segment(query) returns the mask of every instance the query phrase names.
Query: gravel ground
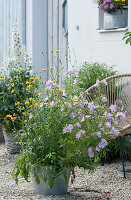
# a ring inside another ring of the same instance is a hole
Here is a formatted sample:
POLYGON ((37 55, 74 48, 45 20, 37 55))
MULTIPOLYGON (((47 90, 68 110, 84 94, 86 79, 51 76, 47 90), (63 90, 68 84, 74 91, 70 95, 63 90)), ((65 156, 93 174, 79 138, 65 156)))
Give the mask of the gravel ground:
MULTIPOLYGON (((111 164, 105 164, 105 166, 98 166, 96 170, 92 174, 88 174, 88 172, 86 171, 80 170, 76 168, 76 179, 74 184, 73 185, 69 184, 69 189, 67 195, 61 196, 48 196, 38 195, 34 193, 32 181, 31 178, 29 183, 25 182, 24 178, 19 177, 19 183, 17 186, 11 176, 11 174, 16 155, 10 155, 7 151, 5 147, 5 145, 0 143, 0 200, 131 200, 131 180, 128 179, 120 178, 117 173, 117 168, 122 167, 121 165, 121 161, 117 161, 111 164)), ((127 161, 129 162, 125 162, 126 166, 131 166, 131 162, 127 161)))

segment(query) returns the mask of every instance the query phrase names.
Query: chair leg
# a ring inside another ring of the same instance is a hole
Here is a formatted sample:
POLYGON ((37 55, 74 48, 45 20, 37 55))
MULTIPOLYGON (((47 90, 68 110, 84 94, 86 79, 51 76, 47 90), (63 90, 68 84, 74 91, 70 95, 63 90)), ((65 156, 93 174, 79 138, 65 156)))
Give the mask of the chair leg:
POLYGON ((124 178, 126 178, 125 173, 124 161, 123 150, 122 137, 120 135, 120 139, 121 149, 121 154, 122 162, 123 170, 123 174, 124 178))

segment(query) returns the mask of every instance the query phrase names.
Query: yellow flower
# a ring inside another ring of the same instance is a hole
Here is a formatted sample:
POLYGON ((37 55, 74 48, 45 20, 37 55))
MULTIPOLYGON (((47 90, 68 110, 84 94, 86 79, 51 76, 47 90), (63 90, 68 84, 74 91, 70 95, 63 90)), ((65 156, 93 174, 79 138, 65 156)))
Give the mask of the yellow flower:
POLYGON ((33 105, 28 106, 31 108, 32 106, 33 105))
POLYGON ((8 80, 11 82, 14 80, 12 79, 8 80))
POLYGON ((29 98, 30 101, 32 101, 32 98, 29 98))
POLYGON ((13 116, 17 115, 15 114, 14 112, 13 116))
POLYGON ((33 80, 32 83, 36 84, 35 80, 34 82, 33 80))
POLYGON ((55 67, 50 67, 52 69, 55 67))
POLYGON ((41 69, 44 71, 46 71, 46 69, 41 69))
POLYGON ((0 78, 0 80, 5 80, 5 78, 0 78))
POLYGON ((51 81, 54 83, 57 81, 55 80, 51 81))
POLYGON ((6 115, 7 119, 9 117, 12 117, 12 115, 8 114, 10 115, 6 115))
POLYGON ((12 84, 11 87, 14 87, 14 84, 12 84))
POLYGON ((41 95, 41 93, 38 93, 38 95, 41 95))
POLYGON ((46 83, 46 80, 43 82, 46 83))
POLYGON ((27 122, 27 120, 24 120, 24 122, 27 122))
POLYGON ((17 105, 17 102, 15 102, 15 105, 17 105))
POLYGON ((14 120, 18 118, 16 117, 14 117, 14 120))
POLYGON ((19 70, 21 70, 21 67, 18 67, 19 70))
POLYGON ((26 85, 27 84, 30 82, 26 81, 26 85))
POLYGON ((35 103, 35 106, 38 106, 38 103, 35 103))
POLYGON ((40 78, 37 77, 34 79, 38 80, 40 78))
POLYGON ((53 50, 51 50, 49 51, 53 52, 53 50))
POLYGON ((59 92, 62 93, 62 91, 63 90, 59 89, 59 92))
POLYGON ((56 53, 60 52, 60 50, 56 50, 56 53))
POLYGON ((20 105, 20 102, 17 102, 17 105, 20 105))
POLYGON ((14 90, 12 90, 11 93, 14 93, 14 90))
POLYGON ((28 105, 29 104, 28 100, 26 103, 25 101, 25 105, 28 105))
POLYGON ((58 73, 55 74, 58 76, 60 76, 60 74, 58 73))
POLYGON ((33 80, 33 77, 31 77, 30 80, 33 80))
POLYGON ((88 102, 84 102, 85 106, 87 103, 88 102))
POLYGON ((34 92, 36 93, 38 91, 35 90, 34 92))
POLYGON ((29 88, 33 87, 33 85, 29 85, 29 86, 26 87, 29 88))
POLYGON ((45 91, 49 90, 47 89, 49 88, 45 88, 45 91))
POLYGON ((77 105, 78 103, 78 101, 74 103, 77 105))
POLYGON ((12 120, 15 118, 11 117, 12 120))
POLYGON ((49 103, 46 103, 46 105, 49 105, 49 103))
POLYGON ((25 115, 25 112, 22 112, 22 115, 25 115))
POLYGON ((33 100, 31 101, 35 102, 35 100, 33 100))

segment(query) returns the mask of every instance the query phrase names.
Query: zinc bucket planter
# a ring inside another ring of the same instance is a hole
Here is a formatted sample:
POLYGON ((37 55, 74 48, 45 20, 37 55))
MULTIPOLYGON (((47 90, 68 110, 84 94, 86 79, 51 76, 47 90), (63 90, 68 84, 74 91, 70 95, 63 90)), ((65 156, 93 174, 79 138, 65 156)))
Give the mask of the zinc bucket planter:
POLYGON ((37 184, 35 178, 33 174, 33 171, 31 171, 32 181, 33 179, 34 192, 39 194, 48 195, 63 195, 67 193, 69 180, 70 174, 68 171, 67 175, 67 180, 66 182, 63 180, 61 178, 58 174, 55 178, 53 187, 51 189, 48 183, 48 181, 46 182, 44 182, 43 177, 44 172, 44 168, 42 166, 38 172, 37 172, 39 177, 40 183, 41 184, 37 184))
POLYGON ((17 145, 18 140, 17 135, 16 133, 12 132, 9 134, 7 134, 5 129, 3 125, 2 128, 2 129, 4 137, 6 147, 8 152, 12 154, 15 154, 20 152, 21 147, 18 143, 17 145))
POLYGON ((110 13, 105 12, 104 15, 104 27, 102 28, 107 29, 114 29, 123 28, 127 27, 128 23, 128 9, 119 9, 116 11, 114 11, 110 13))

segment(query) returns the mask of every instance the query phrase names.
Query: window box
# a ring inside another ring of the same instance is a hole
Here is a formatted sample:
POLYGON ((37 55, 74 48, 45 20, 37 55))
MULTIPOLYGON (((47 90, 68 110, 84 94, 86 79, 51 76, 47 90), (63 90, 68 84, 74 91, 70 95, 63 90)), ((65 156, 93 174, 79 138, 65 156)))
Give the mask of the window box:
POLYGON ((104 15, 103 25, 103 29, 112 29, 123 28, 127 27, 128 23, 128 9, 117 9, 119 10, 109 13, 105 12, 104 15))

